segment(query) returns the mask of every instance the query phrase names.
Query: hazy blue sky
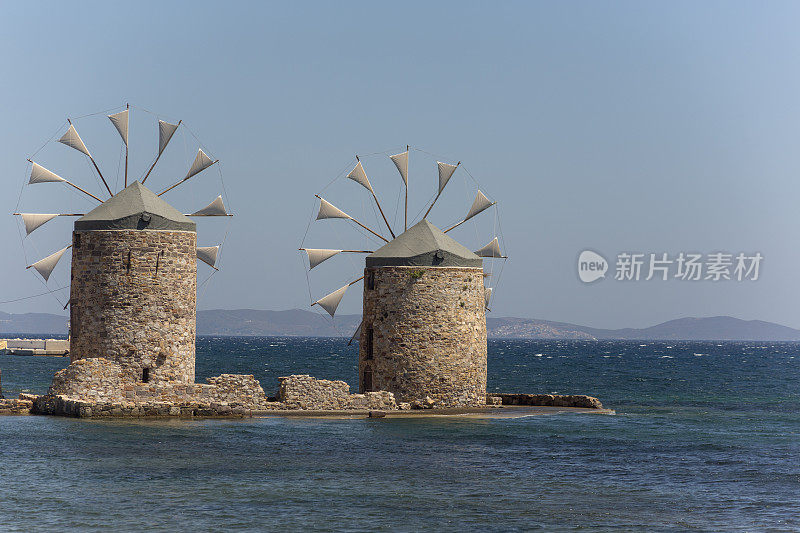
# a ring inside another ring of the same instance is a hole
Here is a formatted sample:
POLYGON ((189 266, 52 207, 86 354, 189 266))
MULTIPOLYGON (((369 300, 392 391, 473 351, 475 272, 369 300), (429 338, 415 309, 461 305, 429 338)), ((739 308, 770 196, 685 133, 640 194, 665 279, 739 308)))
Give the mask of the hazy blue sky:
MULTIPOLYGON (((682 316, 730 315, 800 326, 798 305, 800 164, 800 4, 789 2, 267 2, 3 3, 0 9, 2 127, 0 131, 0 212, 8 214, 0 228, 0 301, 45 291, 26 264, 13 213, 26 172, 26 160, 66 119, 130 103, 184 121, 221 162, 233 218, 220 271, 200 293, 199 308, 307 309, 309 296, 298 250, 318 193, 358 154, 402 150, 407 143, 453 162, 459 160, 498 203, 509 260, 496 290, 492 314, 543 318, 606 327, 644 326, 682 316), (757 282, 618 282, 610 278, 586 286, 577 279, 576 258, 587 247, 613 260, 618 252, 760 252, 765 259, 757 282)), ((101 114, 78 123, 107 173, 117 175, 119 153, 113 128, 101 114)), ((460 169, 430 219, 437 224, 452 222, 472 201, 475 186, 460 169)), ((358 274, 360 259, 336 258, 312 271, 312 294, 317 298, 358 274)), ((315 247, 367 246, 368 241, 340 220, 313 224, 306 244, 315 247)), ((132 169, 147 168, 156 147, 155 117, 133 111, 132 169)), ((89 205, 58 186, 27 187, 20 209, 38 211, 89 205)), ((436 187, 435 157, 412 151, 413 214, 436 187)), ((394 215, 400 179, 383 155, 364 159, 371 178, 394 215)), ((219 192, 219 174, 211 171, 168 200, 184 210, 199 208, 219 192)), ((353 214, 377 223, 363 188, 341 179, 324 191, 353 214)), ((25 253, 45 255, 69 239, 69 221, 57 220, 27 238, 25 253)), ((186 135, 169 150, 175 161, 153 177, 153 188, 171 183, 191 159, 197 143, 186 135)), ((490 213, 452 234, 474 248, 493 232, 494 216, 490 213)), ((62 312, 54 297, 0 305, 0 310, 62 312)), ((86 164, 66 147, 56 146, 48 161, 56 172, 86 164)), ((346 313, 360 310, 360 286, 347 294, 341 308, 346 313)), ((204 224, 199 241, 211 245, 225 230, 204 224)), ((51 289, 69 281, 67 260, 51 278, 51 289)), ((74 180, 101 191, 85 167, 74 180)), ((201 282, 210 271, 201 265, 201 282)))

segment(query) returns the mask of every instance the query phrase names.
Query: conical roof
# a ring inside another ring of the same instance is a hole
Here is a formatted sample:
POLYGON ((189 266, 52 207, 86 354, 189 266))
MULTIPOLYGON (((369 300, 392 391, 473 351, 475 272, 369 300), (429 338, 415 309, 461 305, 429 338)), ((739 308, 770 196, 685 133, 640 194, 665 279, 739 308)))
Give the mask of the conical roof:
POLYGON ((132 184, 76 221, 74 225, 76 230, 123 230, 132 229, 196 231, 196 224, 190 219, 135 180, 132 184))
POLYGON ((366 267, 395 266, 458 267, 482 267, 482 259, 474 253, 444 233, 438 228, 424 219, 370 255, 366 257, 366 267))

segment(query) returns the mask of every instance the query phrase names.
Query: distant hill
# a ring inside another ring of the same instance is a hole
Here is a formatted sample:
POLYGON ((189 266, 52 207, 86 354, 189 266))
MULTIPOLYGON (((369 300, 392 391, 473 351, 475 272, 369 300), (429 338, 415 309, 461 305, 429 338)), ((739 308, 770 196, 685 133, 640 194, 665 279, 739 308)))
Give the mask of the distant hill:
POLYGON ((507 317, 497 318, 487 316, 487 335, 492 338, 549 339, 596 340, 597 337, 575 325, 566 323, 551 322, 542 320, 507 317))
MULTIPOLYGON (((487 317, 488 336, 492 338, 551 339, 571 339, 584 340, 607 339, 638 340, 723 340, 800 341, 800 330, 769 322, 754 320, 748 321, 726 316, 699 318, 681 318, 646 328, 602 329, 545 320, 508 317, 487 317)), ((324 315, 306 310, 273 311, 244 309, 240 310, 212 310, 198 311, 197 335, 246 336, 295 336, 348 337, 354 333, 360 322, 360 315, 338 315, 333 322, 324 315)), ((0 334, 18 333, 23 334, 65 334, 69 317, 44 313, 12 314, 0 312, 0 334)))
POLYGON ((534 319, 506 318, 487 318, 487 325, 495 337, 514 338, 567 338, 565 337, 547 337, 547 326, 558 332, 577 332, 585 334, 591 338, 607 340, 613 339, 620 340, 720 340, 743 341, 747 340, 760 341, 800 341, 800 330, 765 321, 753 320, 748 321, 726 316, 696 318, 692 317, 676 319, 646 328, 602 329, 565 323, 534 319))
POLYGON ((692 317, 676 319, 647 328, 639 329, 630 328, 614 330, 597 330, 590 327, 581 329, 599 338, 611 339, 676 340, 759 340, 792 341, 800 340, 800 330, 769 322, 757 320, 743 320, 726 316, 696 318, 692 317))
POLYGON ((242 309, 244 310, 212 310, 198 311, 197 335, 265 336, 318 336, 323 337, 352 335, 362 319, 359 315, 337 315, 335 322, 331 321, 328 316, 305 310, 298 309, 282 311, 274 311, 242 309))
MULTIPOLYGON (((351 336, 359 325, 361 320, 361 315, 337 315, 334 323, 325 315, 305 310, 296 309, 285 311, 236 310, 211 310, 198 312, 198 335, 240 335, 247 336, 270 335, 306 336, 351 336)), ((490 337, 525 338, 577 339, 593 340, 595 337, 588 333, 576 330, 574 326, 564 327, 538 321, 527 321, 523 319, 496 319, 488 318, 487 323, 488 332, 490 337), (528 322, 524 327, 515 327, 507 322, 519 321, 528 322)))
POLYGON ((0 312, 0 334, 5 333, 34 334, 66 334, 68 330, 69 317, 65 316, 43 313, 10 314, 4 312, 0 312))

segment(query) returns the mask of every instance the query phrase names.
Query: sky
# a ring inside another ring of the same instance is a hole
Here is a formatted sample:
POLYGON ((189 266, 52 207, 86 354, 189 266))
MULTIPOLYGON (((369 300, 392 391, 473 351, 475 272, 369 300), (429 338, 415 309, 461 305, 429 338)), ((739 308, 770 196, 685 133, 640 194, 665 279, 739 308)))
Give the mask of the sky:
MULTIPOLYGON (((69 285, 68 258, 56 269, 47 286, 25 265, 69 243, 70 220, 61 217, 22 240, 15 210, 40 213, 93 207, 64 185, 24 185, 30 156, 97 194, 104 190, 82 156, 48 139, 72 117, 105 175, 120 185, 120 141, 104 114, 131 104, 131 175, 140 176, 154 159, 157 142, 156 118, 185 122, 147 186, 165 187, 181 178, 200 144, 222 162, 164 197, 185 212, 198 209, 222 192, 235 218, 201 222, 198 239, 201 245, 224 243, 218 273, 199 265, 199 309, 309 309, 309 303, 360 275, 363 257, 341 254, 307 273, 299 247, 376 249, 380 244, 341 219, 312 222, 318 193, 379 232, 384 231, 368 192, 344 177, 358 153, 395 228, 402 224, 402 182, 387 156, 410 147, 410 216, 426 206, 436 191, 436 161, 463 162, 428 218, 443 227, 465 215, 479 186, 498 205, 449 234, 475 250, 497 234, 509 260, 486 260, 494 291, 490 316, 530 317, 602 327, 644 327, 679 317, 728 315, 800 327, 797 299, 800 252, 794 240, 800 223, 800 67, 800 4, 789 2, 283 2, 142 2, 3 2, 0 6, 1 125, 0 133, 0 301, 0 311, 63 313, 66 291, 10 302, 69 285), (613 279, 619 253, 653 254, 762 254, 758 280, 668 279, 632 280, 613 279), (583 250, 597 251, 609 264, 605 279, 582 283, 576 260, 583 250)), ((359 313, 361 285, 347 292, 339 312, 359 313)))

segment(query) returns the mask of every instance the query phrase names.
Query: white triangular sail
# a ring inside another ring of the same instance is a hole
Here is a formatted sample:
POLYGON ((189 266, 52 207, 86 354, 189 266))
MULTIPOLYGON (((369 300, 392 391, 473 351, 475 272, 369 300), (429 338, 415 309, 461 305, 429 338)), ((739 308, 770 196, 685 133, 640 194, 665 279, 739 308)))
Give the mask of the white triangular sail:
POLYGON ((125 109, 127 110, 114 114, 108 116, 108 117, 119 133, 122 139, 126 146, 128 145, 129 117, 129 110, 125 109))
POLYGON ((28 235, 47 222, 57 217, 59 214, 43 214, 19 213, 24 223, 26 231, 26 235, 28 235))
POLYGON ((90 157, 91 155, 80 137, 74 126, 75 125, 70 124, 70 126, 66 133, 58 141, 81 152, 90 157))
POLYGON ((348 284, 333 292, 325 296, 313 304, 319 305, 333 317, 339 304, 350 285, 348 284))
POLYGON ((198 149, 198 152, 195 158, 193 163, 184 179, 187 179, 201 172, 207 168, 214 164, 214 161, 204 153, 202 149, 198 149))
POLYGON ((350 346, 354 340, 358 337, 360 337, 361 330, 363 323, 363 319, 359 324, 354 333, 351 337, 348 343, 348 346, 350 346))
POLYGON ((439 193, 441 193, 452 176, 456 169, 458 165, 453 165, 437 161, 439 176, 439 193))
POLYGON ((485 300, 485 307, 488 308, 492 294, 493 288, 488 287, 490 288, 485 288, 484 294, 485 300))
POLYGON ((478 189, 477 194, 472 206, 464 220, 466 221, 490 207, 495 204, 492 202, 478 189))
POLYGON ((399 154, 389 156, 397 168, 406 186, 408 185, 408 171, 409 151, 404 152, 399 154))
POLYGON ((197 216, 226 216, 227 214, 223 201, 221 194, 213 201, 205 207, 191 214, 197 216))
POLYGON ((158 122, 159 130, 159 149, 158 154, 160 155, 164 150, 178 127, 178 125, 159 120, 158 122))
POLYGON ((331 218, 336 218, 351 219, 351 217, 330 203, 320 197, 320 206, 318 214, 316 220, 326 219, 331 218))
POLYGON ((219 246, 213 246, 211 247, 197 247, 196 252, 197 258, 201 260, 214 268, 219 250, 219 246))
POLYGON ((374 193, 371 185, 363 168, 361 161, 358 161, 356 166, 353 169, 346 177, 360 184, 368 190, 374 193))
POLYGON ((58 262, 69 247, 68 246, 30 265, 47 281, 58 262))
POLYGON ((48 170, 34 162, 32 166, 29 183, 30 184, 53 182, 63 182, 67 180, 48 170))
POLYGON ((342 252, 342 250, 326 249, 305 249, 308 256, 309 264, 311 269, 328 259, 342 252))
POLYGON ((499 245, 499 241, 496 236, 492 241, 474 253, 480 257, 499 258, 503 257, 501 253, 499 245))

